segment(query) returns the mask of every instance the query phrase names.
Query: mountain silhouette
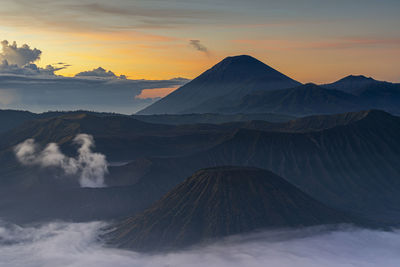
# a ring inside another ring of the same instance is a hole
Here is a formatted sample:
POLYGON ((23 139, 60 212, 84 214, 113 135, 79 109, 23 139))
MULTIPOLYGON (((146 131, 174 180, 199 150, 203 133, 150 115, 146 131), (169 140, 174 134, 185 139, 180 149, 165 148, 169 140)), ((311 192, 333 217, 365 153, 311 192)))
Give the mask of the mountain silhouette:
POLYGON ((364 76, 352 76, 352 75, 331 84, 322 85, 325 88, 337 90, 340 90, 357 96, 357 101, 365 107, 369 109, 379 109, 384 110, 393 114, 400 114, 400 84, 382 81, 375 80, 364 76))
POLYGON ((227 166, 204 169, 197 172, 169 192, 144 212, 128 219, 117 225, 115 229, 107 235, 110 243, 121 247, 144 251, 155 250, 165 250, 179 248, 212 239, 269 228, 296 227, 326 224, 344 223, 353 221, 348 216, 324 205, 310 197, 280 177, 266 170, 246 167, 233 167, 227 166))
POLYGON ((137 113, 140 114, 167 114, 190 113, 207 113, 224 106, 229 106, 239 100, 245 95, 253 91, 260 90, 264 91, 288 88, 300 85, 300 83, 292 79, 277 71, 256 59, 250 56, 243 55, 241 56, 228 57, 190 82, 153 104, 137 113))
POLYGON ((357 92, 361 90, 367 86, 374 85, 382 82, 372 79, 374 78, 364 76, 362 75, 350 75, 337 81, 333 83, 323 85, 323 87, 342 91, 353 94, 357 94, 357 92))

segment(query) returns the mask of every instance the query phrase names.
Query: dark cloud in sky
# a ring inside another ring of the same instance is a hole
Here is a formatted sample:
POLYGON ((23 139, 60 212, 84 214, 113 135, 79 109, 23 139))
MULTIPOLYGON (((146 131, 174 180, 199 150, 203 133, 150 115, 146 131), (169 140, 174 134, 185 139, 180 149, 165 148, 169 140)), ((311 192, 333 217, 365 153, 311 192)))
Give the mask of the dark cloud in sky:
POLYGON ((35 64, 33 63, 29 63, 21 67, 16 64, 9 64, 8 60, 3 60, 0 64, 0 75, 16 75, 37 76, 54 76, 56 71, 67 68, 67 65, 57 66, 48 65, 44 68, 39 67, 35 64))
POLYGON ((15 41, 11 44, 6 40, 1 42, 2 47, 2 51, 0 54, 0 75, 9 74, 19 75, 38 76, 54 76, 56 71, 67 68, 70 65, 63 63, 58 63, 54 65, 56 66, 48 65, 43 68, 37 66, 34 62, 39 61, 42 51, 36 48, 31 48, 29 45, 25 44, 19 47, 15 41))
POLYGON ((20 47, 17 46, 16 41, 11 44, 6 40, 5 40, 1 42, 2 48, 2 53, 0 53, 0 61, 6 61, 10 64, 14 64, 20 67, 24 66, 24 65, 32 63, 40 59, 40 57, 42 53, 42 51, 36 48, 31 48, 26 44, 24 44, 20 47))
POLYGON ((108 71, 101 67, 99 67, 90 71, 84 71, 79 73, 74 76, 77 77, 84 77, 103 78, 126 79, 126 76, 124 75, 117 76, 114 72, 110 71, 111 70, 108 71))
POLYGON ((209 54, 209 52, 208 48, 204 45, 202 44, 200 40, 190 40, 189 43, 190 46, 198 51, 208 54, 209 54))

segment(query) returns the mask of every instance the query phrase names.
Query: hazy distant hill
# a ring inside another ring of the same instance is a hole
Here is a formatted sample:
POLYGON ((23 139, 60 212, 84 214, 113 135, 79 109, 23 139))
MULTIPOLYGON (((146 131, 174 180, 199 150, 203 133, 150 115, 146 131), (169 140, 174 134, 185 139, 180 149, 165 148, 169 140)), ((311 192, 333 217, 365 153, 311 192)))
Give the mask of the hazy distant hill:
POLYGON ((292 116, 281 114, 264 113, 252 114, 219 114, 215 113, 195 114, 177 114, 171 115, 167 114, 151 115, 127 115, 115 113, 103 113, 80 110, 74 111, 54 111, 42 113, 33 113, 28 111, 14 110, 0 110, 0 133, 6 132, 31 120, 40 119, 45 119, 57 117, 65 115, 74 115, 83 113, 100 117, 130 117, 137 120, 156 124, 178 125, 185 124, 196 124, 200 123, 205 124, 218 124, 232 122, 238 122, 255 120, 259 120, 271 122, 285 122, 295 118, 292 116))
POLYGON ((268 171, 259 169, 242 167, 218 167, 198 171, 173 189, 148 209, 142 213, 126 220, 120 224, 107 236, 109 243, 126 248, 144 251, 165 250, 183 247, 211 239, 268 228, 294 227, 336 223, 353 222, 349 217, 324 205, 305 194, 282 178, 268 171))
POLYGON ((367 86, 374 85, 375 85, 382 82, 375 80, 374 79, 370 77, 366 77, 362 75, 350 75, 331 84, 327 84, 321 85, 326 88, 338 90, 343 91, 347 93, 354 94, 358 94, 360 90, 361 90, 367 86))
POLYGON ((139 112, 137 114, 166 114, 189 113, 208 113, 224 106, 229 106, 250 92, 258 90, 273 90, 294 87, 301 84, 288 77, 250 56, 236 56, 226 58, 222 61, 193 80, 160 100, 139 112))
POLYGON ((374 79, 363 76, 355 76, 351 75, 331 84, 322 85, 325 88, 337 90, 340 90, 357 96, 357 101, 366 107, 371 108, 380 109, 396 114, 400 114, 400 84, 374 80, 374 79))
POLYGON ((0 133, 5 132, 23 124, 24 123, 31 120, 51 118, 68 114, 74 114, 85 113, 94 115, 99 116, 127 116, 122 114, 112 113, 104 113, 100 112, 82 111, 79 110, 75 111, 53 111, 41 113, 35 113, 27 111, 19 110, 0 110, 0 133))

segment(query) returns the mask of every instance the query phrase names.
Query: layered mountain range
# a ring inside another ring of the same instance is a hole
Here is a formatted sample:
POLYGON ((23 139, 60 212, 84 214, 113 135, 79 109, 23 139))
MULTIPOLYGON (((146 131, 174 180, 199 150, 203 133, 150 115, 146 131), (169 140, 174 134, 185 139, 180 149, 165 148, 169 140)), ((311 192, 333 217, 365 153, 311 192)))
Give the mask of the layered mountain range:
POLYGON ((398 160, 400 156, 400 118, 381 111, 372 110, 334 115, 323 115, 300 118, 284 123, 274 123, 261 121, 236 122, 221 124, 167 125, 145 123, 129 117, 113 116, 101 117, 88 114, 73 114, 49 119, 35 120, 1 135, 0 150, 2 204, 0 206, 3 215, 15 220, 26 221, 50 218, 85 220, 123 217, 143 210, 198 169, 224 165, 252 166, 272 170, 312 197, 330 206, 383 222, 397 223, 400 217, 398 192, 400 188, 398 160), (96 150, 106 155, 110 165, 105 188, 80 188, 78 181, 61 175, 53 170, 20 165, 15 158, 12 147, 28 138, 35 138, 38 143, 44 145, 50 142, 57 142, 64 153, 72 156, 76 149, 72 142, 75 135, 82 132, 93 135, 96 142, 96 150), (62 211, 56 206, 64 206, 62 211), (36 209, 40 206, 48 208, 36 209))
POLYGON ((192 81, 186 84, 169 95, 142 110, 137 114, 173 114, 196 113, 280 113, 289 115, 300 116, 322 114, 330 114, 357 111, 369 109, 381 109, 396 114, 400 114, 400 84, 379 81, 363 76, 349 76, 331 84, 320 85, 312 84, 303 85, 263 63, 249 56, 237 56, 235 57, 228 57, 192 81))
POLYGON ((400 215, 398 207, 400 199, 398 195, 400 169, 397 163, 400 156, 400 145, 398 137, 400 133, 400 119, 380 111, 368 111, 364 112, 329 116, 318 116, 292 121, 284 126, 280 125, 277 129, 269 128, 240 128, 233 132, 226 140, 206 151, 195 153, 190 156, 170 159, 153 159, 151 167, 143 177, 142 183, 146 184, 153 177, 163 177, 155 183, 171 182, 178 177, 186 177, 196 169, 213 166, 228 165, 254 166, 271 170, 280 175, 307 193, 319 200, 334 207, 362 214, 373 219, 396 222, 400 215))
POLYGON ((295 227, 336 223, 366 223, 381 226, 398 225, 400 221, 400 117, 395 116, 400 112, 399 84, 378 81, 362 76, 349 76, 335 83, 323 85, 301 84, 248 55, 226 59, 176 91, 135 115, 87 112, 83 111, 35 113, 7 110, 0 111, 0 213, 2 219, 20 223, 55 220, 81 221, 102 220, 117 221, 114 229, 107 238, 112 245, 139 250, 178 248, 226 236, 268 228, 295 227), (62 171, 58 165, 22 164, 16 159, 15 147, 28 139, 35 139, 35 150, 54 142, 51 153, 62 151, 66 157, 77 157, 77 145, 73 138, 82 133, 91 135, 96 144, 93 151, 105 155, 108 165, 103 188, 82 188, 78 175, 62 171))

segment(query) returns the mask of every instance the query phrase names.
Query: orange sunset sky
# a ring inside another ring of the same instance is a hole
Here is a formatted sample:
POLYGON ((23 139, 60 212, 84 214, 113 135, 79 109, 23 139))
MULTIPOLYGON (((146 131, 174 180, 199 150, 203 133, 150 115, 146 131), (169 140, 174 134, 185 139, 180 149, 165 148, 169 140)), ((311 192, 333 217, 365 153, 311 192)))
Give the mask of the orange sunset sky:
MULTIPOLYGON (((320 83, 331 82, 350 74, 361 74, 379 79, 400 82, 400 1, 326 1, 302 0, 266 1, 252 0, 243 2, 234 0, 198 1, 95 1, 53 1, 1 0, 0 25, 1 38, 10 42, 15 41, 20 45, 25 43, 42 51, 41 59, 36 63, 40 66, 64 62, 71 66, 56 73, 60 75, 71 76, 79 72, 101 67, 132 79, 167 79, 175 77, 193 78, 228 55, 249 54, 301 82, 313 82, 320 83)), ((159 90, 160 95, 166 91, 159 90)))

